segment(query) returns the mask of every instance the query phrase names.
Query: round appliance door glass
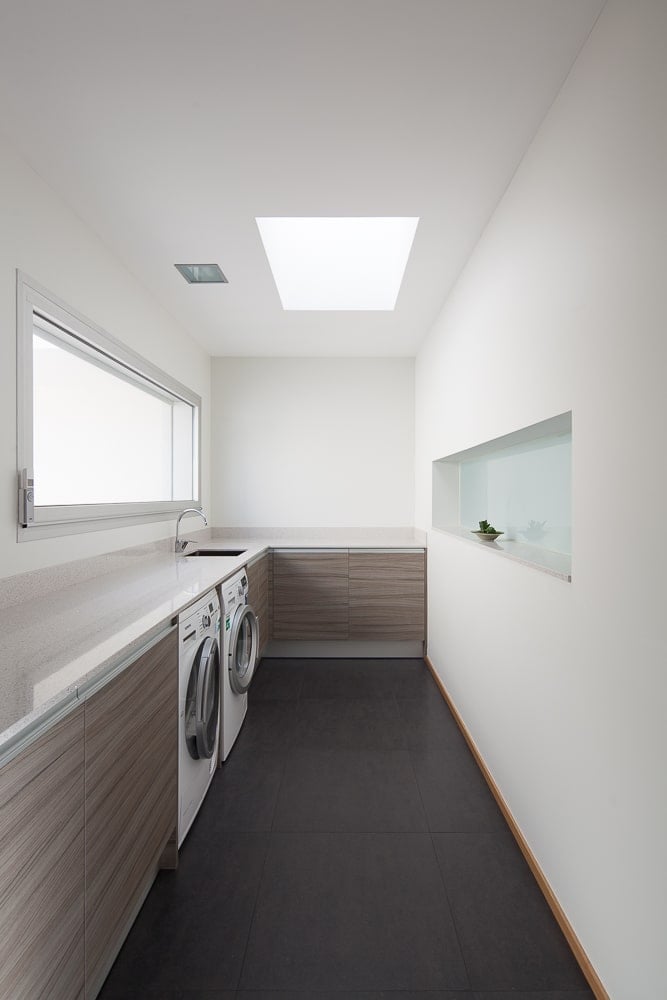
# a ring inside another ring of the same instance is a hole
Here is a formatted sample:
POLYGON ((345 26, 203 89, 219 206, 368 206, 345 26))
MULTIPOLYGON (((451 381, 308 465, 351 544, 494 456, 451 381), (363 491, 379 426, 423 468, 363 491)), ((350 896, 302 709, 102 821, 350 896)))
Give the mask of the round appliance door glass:
POLYGON ((258 638, 258 626, 256 616, 250 604, 238 608, 233 620, 230 637, 229 668, 230 683, 232 690, 237 694, 243 694, 250 686, 257 658, 258 638))
POLYGON ((218 726, 220 688, 219 690, 220 670, 220 658, 218 640, 208 636, 200 646, 195 658, 188 683, 185 710, 185 737, 188 750, 192 759, 209 759, 213 756, 218 726))

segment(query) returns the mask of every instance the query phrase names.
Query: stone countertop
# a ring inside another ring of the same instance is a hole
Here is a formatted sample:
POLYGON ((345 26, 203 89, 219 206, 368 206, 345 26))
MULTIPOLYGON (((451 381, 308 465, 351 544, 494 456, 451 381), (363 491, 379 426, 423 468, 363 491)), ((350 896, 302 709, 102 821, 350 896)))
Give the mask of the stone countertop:
POLYGON ((10 593, 15 580, 16 601, 7 600, 0 612, 0 628, 3 638, 0 654, 0 766, 22 745, 75 703, 119 664, 137 654, 150 639, 172 624, 188 605, 270 548, 396 548, 425 547, 422 535, 405 531, 343 531, 276 534, 271 537, 242 537, 215 528, 211 539, 198 538, 191 548, 243 548, 243 553, 237 557, 176 555, 166 550, 133 551, 132 558, 113 557, 120 568, 90 576, 82 569, 78 581, 74 574, 75 563, 3 580, 4 594, 10 593))
MULTIPOLYGON (((260 542, 269 547, 278 549, 289 548, 426 548, 426 533, 420 530, 405 528, 314 528, 272 528, 250 529, 212 528, 211 535, 213 542, 236 547, 254 544, 260 542)), ((208 542, 201 542, 200 547, 211 547, 208 542)))
POLYGON ((169 626, 181 611, 266 548, 256 543, 241 557, 200 557, 192 559, 174 554, 156 553, 136 561, 136 565, 68 586, 30 601, 24 601, 0 611, 0 628, 3 638, 0 659, 0 764, 7 753, 47 719, 80 698, 83 691, 146 643, 150 636, 169 626))

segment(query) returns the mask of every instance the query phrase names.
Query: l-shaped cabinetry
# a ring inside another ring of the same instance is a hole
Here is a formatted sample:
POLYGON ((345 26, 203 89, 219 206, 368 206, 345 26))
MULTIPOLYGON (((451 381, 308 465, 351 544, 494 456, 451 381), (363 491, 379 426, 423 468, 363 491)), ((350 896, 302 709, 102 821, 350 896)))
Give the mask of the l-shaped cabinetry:
MULTIPOLYGON (((178 630, 172 625, 95 686, 81 693, 80 702, 0 769, 0 1000, 94 1000, 159 869, 176 864, 178 713, 178 630)), ((368 639, 424 639, 425 559, 424 550, 321 549, 278 549, 264 553, 248 565, 249 598, 259 618, 260 654, 271 638, 323 640, 368 639)))

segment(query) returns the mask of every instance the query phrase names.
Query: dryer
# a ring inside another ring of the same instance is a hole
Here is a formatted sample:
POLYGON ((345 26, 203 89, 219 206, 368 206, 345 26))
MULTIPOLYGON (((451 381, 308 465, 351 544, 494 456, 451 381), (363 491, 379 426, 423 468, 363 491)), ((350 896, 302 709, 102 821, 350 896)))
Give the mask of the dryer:
POLYGON ((226 760, 239 733, 247 711, 248 696, 247 692, 252 680, 257 660, 259 636, 258 623, 254 610, 248 602, 248 586, 247 573, 245 567, 221 585, 223 628, 222 657, 220 761, 226 760))
POLYGON ((179 615, 179 758, 178 780, 179 794, 178 843, 180 847, 206 795, 218 761, 220 707, 220 644, 221 616, 219 599, 216 591, 212 590, 179 615))

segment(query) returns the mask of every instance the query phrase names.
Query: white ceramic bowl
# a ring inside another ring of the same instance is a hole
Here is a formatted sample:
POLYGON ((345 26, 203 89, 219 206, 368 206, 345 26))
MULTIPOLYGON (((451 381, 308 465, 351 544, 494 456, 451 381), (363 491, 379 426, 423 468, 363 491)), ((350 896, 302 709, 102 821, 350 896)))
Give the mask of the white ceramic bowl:
POLYGON ((490 541, 494 541, 501 535, 505 533, 501 531, 499 532, 492 532, 472 531, 480 540, 490 541))

